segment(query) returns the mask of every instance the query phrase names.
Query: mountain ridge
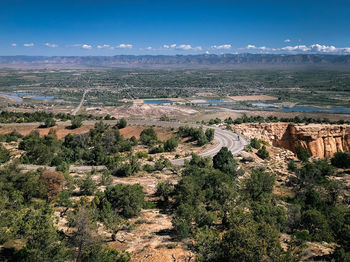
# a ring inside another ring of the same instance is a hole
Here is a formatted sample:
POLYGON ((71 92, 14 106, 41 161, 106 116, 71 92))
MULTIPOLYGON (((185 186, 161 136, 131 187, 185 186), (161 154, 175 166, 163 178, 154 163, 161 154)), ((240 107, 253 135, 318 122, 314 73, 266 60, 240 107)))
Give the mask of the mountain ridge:
POLYGON ((172 67, 222 67, 257 66, 333 66, 350 67, 350 55, 314 54, 259 54, 243 53, 241 54, 225 54, 219 55, 211 54, 189 55, 126 55, 104 56, 27 56, 23 55, 11 56, 0 56, 0 65, 5 66, 22 65, 26 66, 30 65, 37 66, 55 66, 53 65, 61 66, 68 65, 72 66, 103 67, 157 67, 161 66, 172 67))

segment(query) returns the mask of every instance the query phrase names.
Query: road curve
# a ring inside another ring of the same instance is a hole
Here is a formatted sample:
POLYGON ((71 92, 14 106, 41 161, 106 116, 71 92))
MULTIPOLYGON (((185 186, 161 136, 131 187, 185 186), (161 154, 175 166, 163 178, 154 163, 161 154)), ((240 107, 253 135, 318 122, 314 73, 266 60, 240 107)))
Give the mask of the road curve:
MULTIPOLYGON (((245 146, 249 143, 241 136, 231 131, 222 129, 217 127, 204 126, 196 124, 189 124, 178 122, 157 121, 139 120, 130 120, 127 122, 131 125, 138 125, 153 126, 168 127, 177 128, 181 126, 199 127, 203 127, 204 131, 208 128, 213 128, 215 131, 215 139, 219 142, 216 147, 198 154, 203 157, 208 156, 213 156, 219 152, 222 147, 226 147, 234 154, 236 154, 243 150, 245 146)), ((183 165, 185 159, 190 159, 191 157, 177 159, 170 161, 176 165, 183 165)))
MULTIPOLYGON (((213 128, 215 131, 215 135, 214 137, 219 143, 215 146, 216 147, 198 154, 203 157, 206 156, 214 156, 222 147, 226 147, 234 154, 236 154, 243 150, 248 143, 245 138, 231 131, 222 129, 217 127, 205 126, 197 124, 192 124, 179 122, 175 122, 144 120, 127 120, 129 125, 133 125, 154 126, 164 127, 177 128, 181 126, 201 127, 205 130, 208 128, 213 128)), ((185 159, 190 159, 191 157, 176 159, 172 160, 172 163, 176 165, 183 165, 185 159)), ((83 123, 92 125, 99 121, 96 120, 87 120, 83 123)), ((102 120, 105 122, 112 125, 117 123, 117 120, 102 120)), ((21 123, 21 125, 38 125, 43 124, 38 122, 36 123, 21 123)), ((6 124, 0 124, 3 126, 15 126, 19 123, 8 123, 6 124)), ((57 122, 57 125, 61 125, 68 126, 70 122, 57 122)))

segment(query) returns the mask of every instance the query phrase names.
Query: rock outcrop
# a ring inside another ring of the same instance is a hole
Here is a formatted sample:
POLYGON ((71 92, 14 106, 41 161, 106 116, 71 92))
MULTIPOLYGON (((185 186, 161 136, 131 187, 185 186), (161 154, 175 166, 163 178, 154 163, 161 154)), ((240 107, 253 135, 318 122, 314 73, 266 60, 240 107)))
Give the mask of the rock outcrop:
POLYGON ((275 146, 285 148, 295 152, 297 146, 301 145, 309 149, 313 156, 322 157, 332 157, 335 152, 346 151, 350 151, 350 125, 311 124, 307 125, 303 124, 283 123, 250 123, 248 124, 234 125, 233 129, 242 134, 250 138, 254 137, 263 139, 275 146))

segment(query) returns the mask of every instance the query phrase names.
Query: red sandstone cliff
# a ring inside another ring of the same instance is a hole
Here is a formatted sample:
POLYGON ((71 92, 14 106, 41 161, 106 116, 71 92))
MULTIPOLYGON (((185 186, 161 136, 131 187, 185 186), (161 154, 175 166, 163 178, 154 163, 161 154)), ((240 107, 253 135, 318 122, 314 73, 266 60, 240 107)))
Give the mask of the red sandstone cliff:
POLYGON ((264 123, 260 124, 256 123, 250 123, 248 124, 234 125, 233 129, 246 136, 251 138, 255 137, 264 139, 274 146, 285 148, 295 152, 296 146, 300 145, 309 148, 313 156, 322 157, 332 157, 335 152, 344 151, 350 151, 350 125, 345 125, 311 124, 307 125, 303 124, 281 123, 264 123))

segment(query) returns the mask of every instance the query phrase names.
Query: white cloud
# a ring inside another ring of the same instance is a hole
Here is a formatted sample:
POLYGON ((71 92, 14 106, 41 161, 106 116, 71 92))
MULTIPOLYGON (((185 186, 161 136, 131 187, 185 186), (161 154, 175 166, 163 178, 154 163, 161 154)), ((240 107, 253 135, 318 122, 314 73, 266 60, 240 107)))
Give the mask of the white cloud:
POLYGON ((345 54, 343 53, 349 54, 350 52, 350 47, 341 47, 343 48, 336 47, 332 45, 323 45, 319 44, 305 45, 285 46, 280 48, 274 48, 263 46, 259 46, 261 47, 254 45, 250 44, 243 48, 239 48, 242 50, 256 50, 267 53, 267 52, 276 53, 283 53, 287 52, 296 53, 324 53, 341 54, 345 54))
POLYGON ((202 47, 200 46, 192 47, 191 45, 187 44, 183 44, 179 45, 175 44, 167 45, 169 44, 164 44, 163 47, 165 49, 175 49, 187 51, 190 50, 197 51, 201 51, 202 49, 202 47))
POLYGON ((231 48, 231 45, 229 44, 226 44, 222 45, 218 45, 220 46, 214 45, 210 48, 218 50, 222 49, 226 49, 226 50, 231 48))
POLYGON ((257 47, 259 46, 252 45, 250 44, 248 45, 244 48, 240 48, 242 49, 253 50, 268 51, 276 51, 279 49, 273 48, 269 48, 265 46, 257 47))
POLYGON ((172 49, 176 47, 178 45, 174 44, 169 45, 165 44, 164 46, 163 44, 163 48, 167 49, 171 49, 172 47, 172 49))
POLYGON ((182 44, 177 46, 176 45, 176 49, 180 50, 184 50, 186 51, 190 50, 197 51, 201 51, 202 49, 202 47, 201 46, 193 47, 191 45, 187 44, 182 44))
POLYGON ((32 47, 35 45, 32 43, 26 43, 22 45, 25 47, 32 47))
POLYGON ((314 44, 310 46, 311 51, 322 52, 338 52, 342 50, 339 48, 334 47, 336 46, 329 46, 317 44, 314 44))
POLYGON ((289 39, 284 40, 285 43, 290 43, 292 41, 289 39))
POLYGON ((288 46, 281 48, 281 50, 285 51, 289 51, 291 52, 296 51, 300 51, 304 52, 312 50, 311 49, 305 45, 297 45, 295 46, 288 46))
POLYGON ((16 47, 18 45, 16 43, 12 43, 11 45, 12 47, 16 47))
POLYGON ((84 44, 80 46, 84 49, 88 49, 88 50, 92 49, 92 46, 87 44, 84 44))
POLYGON ((104 45, 97 45, 97 48, 100 49, 107 48, 111 48, 111 46, 107 44, 102 44, 104 45))
POLYGON ((49 43, 45 43, 45 46, 53 48, 55 48, 59 46, 57 44, 49 43))
POLYGON ((118 48, 131 48, 134 46, 131 44, 121 44, 116 47, 118 48))
POLYGON ((208 50, 204 53, 208 55, 209 54, 210 54, 208 50))
POLYGON ((149 47, 144 48, 147 50, 152 50, 153 49, 150 45, 149 47))
POLYGON ((187 50, 191 50, 192 48, 192 46, 188 44, 182 44, 176 47, 178 49, 187 50))

